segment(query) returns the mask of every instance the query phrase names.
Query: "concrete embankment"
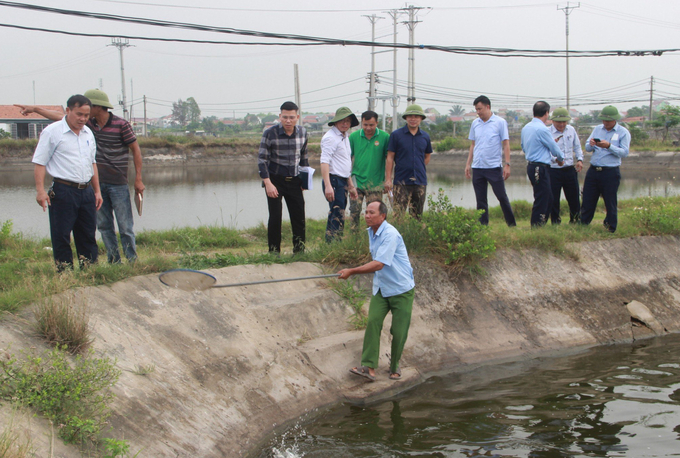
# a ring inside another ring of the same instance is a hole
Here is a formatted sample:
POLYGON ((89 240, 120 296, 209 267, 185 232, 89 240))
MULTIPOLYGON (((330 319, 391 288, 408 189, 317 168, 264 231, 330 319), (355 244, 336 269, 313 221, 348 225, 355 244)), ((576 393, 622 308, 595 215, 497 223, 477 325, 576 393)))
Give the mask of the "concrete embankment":
MULTIPOLYGON (((359 362, 363 331, 349 331, 350 308, 332 290, 324 279, 185 293, 162 285, 154 275, 134 278, 113 285, 81 289, 76 294, 89 303, 96 353, 117 358, 123 373, 117 385, 111 436, 128 439, 134 451, 143 449, 141 456, 166 457, 236 457, 251 454, 278 427, 318 407, 345 401, 365 403, 389 396, 418 384, 431 375, 504 358, 520 358, 573 347, 623 342, 680 331, 680 239, 675 237, 642 237, 572 245, 574 257, 562 258, 535 251, 500 251, 483 265, 486 275, 454 278, 438 266, 416 261, 417 292, 411 331, 402 362, 405 380, 390 382, 383 368, 376 383, 367 383, 347 371, 359 362), (154 364, 156 370, 145 376, 134 374, 135 367, 154 364)), ((288 265, 230 267, 212 271, 220 283, 321 274, 320 265, 299 263, 288 265)), ((0 326, 0 347, 12 346, 12 351, 31 346, 42 347, 20 320, 5 320, 0 326)), ((49 456, 45 422, 33 419, 32 426, 39 456, 49 456)), ((386 367, 389 348, 389 316, 383 332, 382 367, 386 367)), ((77 456, 75 451, 64 449, 53 456, 77 456)), ((370 286, 370 276, 359 280, 362 287, 370 286)))

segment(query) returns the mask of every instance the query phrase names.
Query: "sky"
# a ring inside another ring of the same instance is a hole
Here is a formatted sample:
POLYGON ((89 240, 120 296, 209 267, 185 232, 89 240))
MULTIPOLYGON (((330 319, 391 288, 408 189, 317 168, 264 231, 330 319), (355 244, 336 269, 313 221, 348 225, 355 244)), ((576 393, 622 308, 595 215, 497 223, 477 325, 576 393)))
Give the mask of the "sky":
MULTIPOLYGON (((169 115, 173 101, 194 97, 204 116, 241 117, 248 113, 278 113, 280 104, 294 97, 294 64, 298 64, 303 112, 332 112, 344 105, 359 113, 367 108, 368 73, 371 69, 371 48, 362 46, 256 46, 165 42, 131 39, 123 52, 127 98, 135 117, 143 117, 142 96, 147 96, 147 117, 169 115)), ((392 43, 393 22, 387 11, 406 7, 407 3, 383 0, 333 2, 253 0, 242 2, 223 0, 124 0, 24 0, 21 4, 248 30, 349 40, 371 41, 370 14, 383 18, 376 21, 376 41, 392 43)), ((111 38, 73 36, 0 26, 0 104, 27 103, 64 105, 68 96, 101 86, 116 106, 121 94, 120 50, 111 45, 111 38)), ((566 105, 565 58, 472 56, 417 48, 414 53, 416 102, 444 113, 457 103, 472 112, 475 95, 489 95, 493 107, 527 111, 536 100, 544 99, 554 107, 566 105)), ((542 0, 422 0, 417 16, 414 41, 418 45, 554 50, 565 50, 565 12, 558 9, 568 3, 542 0)), ((680 3, 676 0, 591 0, 573 3, 569 21, 569 49, 574 50, 651 50, 680 48, 680 3)), ((583 112, 613 103, 621 109, 649 104, 650 77, 654 77, 654 97, 680 105, 680 52, 667 52, 660 56, 632 56, 569 58, 571 107, 583 112)), ((9 7, 0 2, 0 24, 82 33, 227 41, 292 43, 292 41, 119 22, 9 7)), ((392 95, 393 52, 376 53, 379 95, 392 95)), ((408 50, 397 51, 398 111, 405 111, 408 50)), ((399 16, 397 42, 408 43, 407 15, 399 16)), ((381 101, 375 110, 382 114, 381 101)))

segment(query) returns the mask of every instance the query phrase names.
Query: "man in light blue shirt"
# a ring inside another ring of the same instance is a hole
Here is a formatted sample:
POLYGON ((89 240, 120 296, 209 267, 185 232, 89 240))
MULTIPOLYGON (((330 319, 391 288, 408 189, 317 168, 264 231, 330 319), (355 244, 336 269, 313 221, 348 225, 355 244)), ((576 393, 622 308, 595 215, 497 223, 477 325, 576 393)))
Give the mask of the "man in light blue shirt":
POLYGON ((549 169, 552 156, 555 156, 558 165, 563 165, 564 155, 555 142, 548 128, 545 124, 549 117, 550 105, 544 101, 537 101, 533 107, 534 119, 521 130, 521 145, 527 160, 527 174, 533 188, 534 200, 531 217, 531 227, 537 227, 545 225, 552 206, 553 198, 551 187, 549 169))
POLYGON ((507 122, 491 112, 491 101, 485 96, 481 95, 475 99, 473 104, 478 116, 471 124, 469 139, 471 143, 465 170, 466 177, 472 181, 477 203, 477 209, 485 211, 480 217, 480 223, 487 226, 489 221, 487 195, 489 183, 498 200, 507 225, 511 227, 516 225, 515 218, 505 189, 504 182, 510 175, 510 157, 509 136, 507 122))
POLYGON ((410 325, 415 285, 413 271, 403 239, 397 230, 386 221, 387 213, 387 206, 382 201, 373 201, 366 207, 365 218, 368 227, 370 251, 373 260, 361 266, 342 270, 338 274, 341 280, 356 274, 374 273, 373 292, 369 307, 368 321, 364 337, 361 366, 350 369, 353 374, 375 380, 375 370, 379 365, 380 337, 384 320, 388 312, 392 311, 392 323, 390 331, 392 335, 390 371, 389 379, 398 380, 402 377, 399 363, 408 334, 410 325))
POLYGON ((586 143, 586 152, 593 152, 588 171, 585 178, 583 192, 583 202, 581 212, 581 223, 588 225, 593 219, 599 197, 602 196, 607 213, 603 223, 606 229, 612 233, 616 231, 617 225, 617 193, 621 178, 620 169, 621 159, 628 156, 631 138, 629 131, 616 122, 621 117, 616 107, 610 105, 605 107, 598 117, 603 121, 602 125, 595 127, 586 143))

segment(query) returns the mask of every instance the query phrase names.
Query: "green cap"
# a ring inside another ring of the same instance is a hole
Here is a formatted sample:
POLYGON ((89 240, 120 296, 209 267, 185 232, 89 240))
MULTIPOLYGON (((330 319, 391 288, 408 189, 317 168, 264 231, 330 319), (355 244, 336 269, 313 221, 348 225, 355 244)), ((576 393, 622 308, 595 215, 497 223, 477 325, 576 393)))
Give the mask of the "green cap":
POLYGON ((611 105, 604 107, 599 116, 598 116, 600 120, 609 121, 615 121, 621 118, 621 116, 618 111, 616 107, 611 105))
POLYGON ((99 89, 93 89, 86 91, 83 95, 88 98, 91 102, 93 106, 99 106, 108 108, 112 109, 114 108, 110 102, 109 103, 109 98, 106 93, 105 93, 99 89))
POLYGON ((328 126, 332 126, 336 123, 346 118, 351 118, 351 127, 355 127, 359 125, 359 121, 350 108, 346 107, 341 107, 336 111, 335 116, 332 120, 328 122, 328 126))
POLYGON ((403 120, 404 119, 409 115, 416 115, 421 116, 425 120, 426 116, 421 106, 420 106, 416 104, 411 104, 413 105, 408 106, 406 110, 402 115, 403 120))
POLYGON ((555 121, 570 121, 571 119, 567 109, 563 107, 559 107, 554 110, 550 119, 550 120, 555 121))

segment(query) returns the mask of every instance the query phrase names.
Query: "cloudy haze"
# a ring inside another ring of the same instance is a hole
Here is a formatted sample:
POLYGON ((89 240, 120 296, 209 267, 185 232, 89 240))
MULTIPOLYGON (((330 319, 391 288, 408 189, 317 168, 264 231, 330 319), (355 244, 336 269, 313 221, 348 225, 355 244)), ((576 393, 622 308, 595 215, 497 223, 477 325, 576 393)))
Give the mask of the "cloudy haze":
MULTIPOLYGON (((241 117, 247 113, 278 112, 278 106, 294 95, 293 64, 299 64, 303 111, 332 111, 345 104, 358 113, 366 108, 367 74, 370 70, 370 48, 353 46, 289 47, 191 44, 133 40, 124 52, 127 98, 134 101, 134 116, 142 116, 141 99, 145 94, 149 118, 170 114, 172 101, 194 97, 205 116, 241 117)), ((176 0, 117 1, 109 0, 71 1, 28 1, 24 4, 260 31, 354 40, 371 40, 369 14, 385 17, 376 23, 376 41, 392 42, 392 22, 385 10, 405 7, 404 3, 383 0, 334 2, 253 0, 248 2, 201 0, 182 3, 176 0)), ((101 85, 115 104, 121 94, 120 55, 109 38, 70 36, 0 27, 3 40, 0 74, 0 104, 34 103, 43 104, 64 104, 67 97, 101 85)), ((470 109, 474 95, 487 94, 494 105, 517 109, 529 109, 529 100, 544 98, 554 106, 565 104, 565 59, 471 56, 426 50, 415 51, 416 102, 444 113, 455 103, 470 109)), ((429 45, 558 50, 565 48, 565 13, 556 8, 567 3, 532 0, 481 0, 473 2, 437 0, 413 4, 420 7, 414 42, 429 45)), ((680 48, 680 3, 676 0, 634 1, 630 0, 608 1, 593 0, 581 3, 570 15, 570 50, 627 50, 680 48)), ((584 112, 614 98, 620 108, 648 104, 650 76, 655 78, 655 98, 666 99, 677 105, 680 98, 680 53, 668 53, 661 56, 570 58, 572 106, 584 112)), ((72 32, 229 41, 277 41, 264 39, 99 20, 0 6, 0 23, 72 32)), ((378 91, 391 93, 392 52, 376 55, 376 68, 382 80, 378 91)), ((406 108, 407 50, 398 51, 399 110, 406 108)), ((409 43, 406 25, 398 24, 398 42, 409 43)))

